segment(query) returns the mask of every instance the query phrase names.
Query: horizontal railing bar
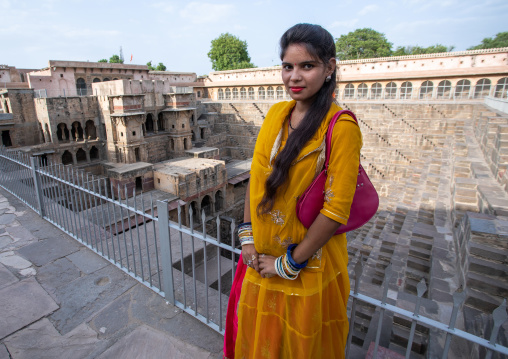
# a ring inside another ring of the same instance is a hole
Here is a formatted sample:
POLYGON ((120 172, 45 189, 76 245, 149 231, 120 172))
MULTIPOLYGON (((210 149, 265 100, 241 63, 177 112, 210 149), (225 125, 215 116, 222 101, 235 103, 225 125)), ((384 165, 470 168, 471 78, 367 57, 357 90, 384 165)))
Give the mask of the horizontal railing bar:
POLYGON ((40 174, 52 178, 57 181, 87 193, 96 197, 113 203, 124 208, 136 213, 144 216, 152 220, 158 221, 158 218, 151 215, 143 212, 133 207, 125 205, 125 204, 112 198, 107 197, 103 195, 75 184, 71 182, 61 179, 61 178, 44 171, 39 169, 35 170, 40 174))
POLYGON ((24 163, 15 159, 15 158, 8 157, 2 154, 0 154, 0 157, 12 162, 14 162, 22 166, 27 168, 31 168, 31 166, 24 163))
POLYGON ((387 303, 383 304, 380 300, 358 293, 356 294, 351 290, 350 296, 366 303, 371 304, 377 307, 382 308, 403 316, 412 320, 415 320, 421 323, 426 324, 431 327, 438 329, 482 346, 503 354, 508 354, 508 348, 500 345, 491 345, 488 340, 458 329, 449 329, 448 325, 420 315, 414 315, 414 313, 387 303))
POLYGON ((202 233, 198 232, 195 232, 185 228, 186 227, 181 227, 175 222, 171 222, 170 220, 169 227, 175 229, 176 229, 184 233, 217 246, 230 251, 237 254, 241 254, 241 250, 217 241, 215 238, 206 236, 206 238, 202 233))

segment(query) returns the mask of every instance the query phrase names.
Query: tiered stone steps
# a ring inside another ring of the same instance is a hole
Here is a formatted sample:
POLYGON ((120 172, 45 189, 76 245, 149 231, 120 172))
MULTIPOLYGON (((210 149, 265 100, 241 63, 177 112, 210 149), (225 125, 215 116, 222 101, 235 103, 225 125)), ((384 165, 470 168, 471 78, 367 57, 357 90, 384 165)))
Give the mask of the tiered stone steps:
MULTIPOLYGON (((390 283, 390 303, 413 311, 417 284, 424 278, 428 288, 423 298, 426 315, 447 323, 451 310, 452 294, 462 284, 471 292, 465 305, 476 310, 490 309, 499 304, 499 298, 508 294, 506 280, 497 285, 496 279, 505 278, 508 272, 505 268, 506 243, 495 245, 483 242, 485 233, 478 234, 478 239, 469 241, 469 245, 462 255, 455 250, 460 247, 457 231, 467 211, 506 216, 508 198, 501 181, 506 175, 496 178, 493 171, 505 168, 507 160, 503 156, 508 145, 507 119, 480 105, 388 104, 350 103, 341 106, 356 113, 363 136, 361 161, 380 196, 380 206, 377 214, 363 227, 347 234, 349 264, 348 269, 353 287, 354 267, 358 260, 363 260, 364 270, 360 285, 363 293, 379 299, 387 267, 390 262, 395 272, 390 283)), ((354 324, 353 343, 366 353, 377 326, 380 313, 368 304, 357 305, 357 314, 354 324)), ((409 337, 411 323, 394 315, 385 317, 381 345, 402 353, 409 337)), ((260 125, 269 107, 268 103, 252 104, 222 104, 225 113, 241 117, 237 122, 260 125)), ((430 344, 439 340, 419 325, 411 357, 424 358, 430 344)), ((226 131, 234 133, 234 129, 223 121, 226 131)))

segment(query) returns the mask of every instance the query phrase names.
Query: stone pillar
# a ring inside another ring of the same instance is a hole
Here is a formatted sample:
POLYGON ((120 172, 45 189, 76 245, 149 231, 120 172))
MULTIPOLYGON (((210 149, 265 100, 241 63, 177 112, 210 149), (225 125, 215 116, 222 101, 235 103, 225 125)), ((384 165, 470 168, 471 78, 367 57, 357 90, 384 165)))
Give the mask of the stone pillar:
POLYGON ((73 164, 76 165, 77 163, 76 152, 74 151, 68 151, 70 152, 72 156, 73 164))
POLYGON ((90 155, 90 151, 88 148, 86 151, 85 149, 86 159, 87 163, 90 163, 91 161, 90 155))

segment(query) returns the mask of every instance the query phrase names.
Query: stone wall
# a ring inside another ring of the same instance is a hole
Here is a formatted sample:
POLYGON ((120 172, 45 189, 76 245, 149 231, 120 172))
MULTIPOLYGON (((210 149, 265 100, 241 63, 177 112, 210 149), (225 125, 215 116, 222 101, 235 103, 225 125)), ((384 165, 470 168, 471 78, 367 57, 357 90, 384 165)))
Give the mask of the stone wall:
POLYGON ((10 146, 15 147, 31 146, 39 144, 43 141, 43 135, 40 124, 37 119, 37 115, 33 105, 34 98, 33 91, 20 89, 8 89, 0 92, 0 102, 5 113, 0 119, 2 135, 2 144, 7 145, 10 138, 10 146))

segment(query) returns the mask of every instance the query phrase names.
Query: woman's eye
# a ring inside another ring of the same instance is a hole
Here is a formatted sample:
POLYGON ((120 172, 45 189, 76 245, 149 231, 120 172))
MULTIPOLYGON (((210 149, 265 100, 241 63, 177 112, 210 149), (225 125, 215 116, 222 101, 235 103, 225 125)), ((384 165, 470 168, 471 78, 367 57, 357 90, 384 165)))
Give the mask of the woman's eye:
POLYGON ((284 65, 283 68, 285 70, 291 70, 292 68, 292 66, 288 65, 284 65))
POLYGON ((302 67, 304 67, 304 69, 311 69, 315 66, 311 64, 306 64, 302 67))

